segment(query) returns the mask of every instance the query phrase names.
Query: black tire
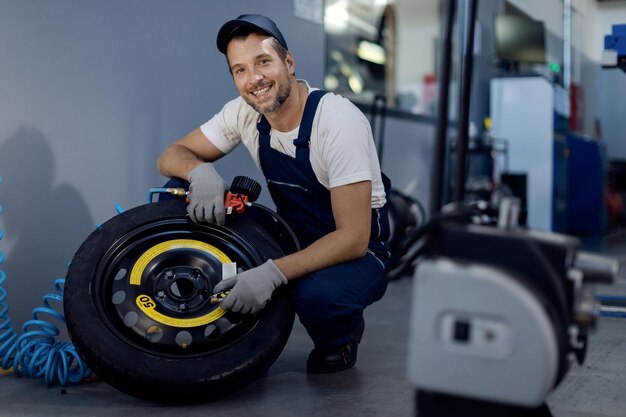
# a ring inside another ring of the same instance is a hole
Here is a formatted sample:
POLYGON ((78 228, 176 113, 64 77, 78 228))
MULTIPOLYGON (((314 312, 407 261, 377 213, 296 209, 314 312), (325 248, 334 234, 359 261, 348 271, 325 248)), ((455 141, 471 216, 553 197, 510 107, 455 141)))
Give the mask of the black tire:
POLYGON ((280 354, 290 334, 295 314, 288 287, 279 288, 265 308, 256 315, 240 315, 224 311, 209 301, 213 286, 221 279, 221 271, 227 260, 236 262, 238 271, 248 269, 298 248, 297 242, 288 241, 293 234, 284 232, 286 242, 278 242, 251 217, 268 217, 269 210, 252 207, 247 209, 254 215, 229 215, 225 227, 195 224, 187 219, 185 204, 180 201, 164 201, 134 208, 114 217, 92 233, 78 250, 69 268, 64 290, 64 310, 70 337, 87 364, 99 378, 121 391, 145 400, 164 403, 195 403, 219 399, 241 388, 263 374, 280 354))
POLYGON ((407 267, 398 263, 403 254, 398 253, 401 249, 405 240, 411 233, 423 224, 426 216, 422 204, 416 199, 392 188, 390 195, 389 216, 391 232, 389 242, 392 258, 387 268, 387 278, 391 281, 397 280, 405 276, 413 276, 413 266, 407 267))

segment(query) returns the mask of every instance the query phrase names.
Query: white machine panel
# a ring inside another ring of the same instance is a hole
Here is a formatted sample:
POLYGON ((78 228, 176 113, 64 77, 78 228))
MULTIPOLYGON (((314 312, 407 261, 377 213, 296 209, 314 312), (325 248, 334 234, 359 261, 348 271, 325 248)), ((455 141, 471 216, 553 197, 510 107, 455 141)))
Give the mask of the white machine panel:
POLYGON ((552 231, 553 193, 554 89, 552 84, 542 77, 508 77, 492 79, 490 91, 490 111, 492 122, 492 133, 495 138, 508 141, 509 170, 514 173, 527 173, 527 191, 528 227, 548 231, 552 231))
POLYGON ((546 312, 535 295, 513 277, 507 275, 505 271, 483 265, 461 263, 443 258, 421 261, 415 273, 410 328, 408 369, 410 381, 419 389, 484 400, 529 407, 540 406, 556 382, 558 366, 558 348, 554 329, 546 312))

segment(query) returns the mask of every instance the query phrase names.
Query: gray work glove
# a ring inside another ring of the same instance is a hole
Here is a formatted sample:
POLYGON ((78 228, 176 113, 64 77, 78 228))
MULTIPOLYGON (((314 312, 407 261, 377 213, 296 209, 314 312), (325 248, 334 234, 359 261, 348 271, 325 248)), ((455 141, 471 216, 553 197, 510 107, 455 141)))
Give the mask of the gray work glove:
POLYGON ((196 223, 200 222, 215 223, 219 225, 223 225, 225 221, 224 196, 225 192, 225 184, 223 179, 217 172, 212 163, 203 163, 192 170, 188 175, 189 187, 189 202, 187 211, 191 219, 196 223))
POLYGON ((287 283, 287 279, 272 260, 267 260, 264 264, 238 274, 232 277, 225 279, 216 285, 213 292, 217 293, 231 289, 230 293, 225 297, 221 303, 223 309, 246 314, 254 314, 260 311, 264 307, 271 297, 276 288, 287 283))

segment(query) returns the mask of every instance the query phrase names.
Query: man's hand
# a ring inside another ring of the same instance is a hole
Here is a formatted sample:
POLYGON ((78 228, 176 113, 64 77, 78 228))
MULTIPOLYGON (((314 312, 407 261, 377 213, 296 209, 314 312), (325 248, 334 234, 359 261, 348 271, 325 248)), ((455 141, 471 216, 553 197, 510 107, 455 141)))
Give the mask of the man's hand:
POLYGON ((215 223, 219 225, 223 225, 225 221, 224 196, 225 190, 225 184, 223 179, 217 172, 212 163, 203 163, 195 168, 189 173, 188 178, 190 183, 189 190, 189 202, 187 211, 193 222, 200 222, 215 223))
POLYGON ((287 283, 287 279, 271 259, 261 265, 233 276, 222 281, 216 285, 213 292, 217 293, 231 289, 230 293, 225 297, 221 303, 223 309, 246 314, 254 314, 260 311, 271 297, 276 288, 287 283))

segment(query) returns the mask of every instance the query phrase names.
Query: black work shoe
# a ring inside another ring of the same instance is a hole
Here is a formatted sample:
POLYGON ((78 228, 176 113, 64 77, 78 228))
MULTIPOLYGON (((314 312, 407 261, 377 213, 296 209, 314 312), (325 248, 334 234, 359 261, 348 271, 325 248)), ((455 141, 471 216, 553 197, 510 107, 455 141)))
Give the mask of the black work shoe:
POLYGON ((346 345, 329 351, 325 351, 316 348, 311 351, 307 361, 307 373, 331 373, 346 370, 351 368, 356 364, 358 345, 362 337, 364 329, 364 322, 363 319, 351 336, 351 341, 346 345))

